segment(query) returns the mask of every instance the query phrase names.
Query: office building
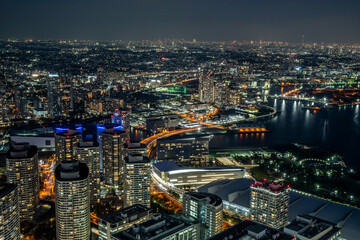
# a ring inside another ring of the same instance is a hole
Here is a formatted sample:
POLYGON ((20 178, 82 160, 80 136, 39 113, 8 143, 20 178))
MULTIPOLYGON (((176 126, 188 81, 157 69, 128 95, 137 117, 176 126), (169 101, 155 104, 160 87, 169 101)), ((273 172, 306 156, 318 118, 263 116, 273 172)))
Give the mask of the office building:
POLYGON ((207 239, 221 232, 222 231, 223 209, 222 199, 214 194, 195 192, 188 192, 183 195, 183 211, 185 216, 193 218, 199 221, 204 226, 200 231, 200 240, 207 239))
POLYGON ((136 204, 141 204, 145 206, 150 207, 150 181, 151 177, 150 168, 150 161, 148 157, 141 155, 130 155, 125 158, 124 172, 123 177, 124 187, 123 198, 124 202, 124 206, 130 206, 136 204))
POLYGON ((160 161, 173 160, 181 166, 207 166, 210 160, 209 153, 209 143, 213 136, 209 135, 207 136, 181 137, 174 136, 172 137, 157 140, 157 159, 160 161))
POLYGON ((99 155, 100 150, 99 145, 97 142, 89 141, 80 141, 77 147, 77 152, 78 160, 81 162, 86 163, 89 169, 90 177, 89 175, 90 182, 90 198, 92 202, 96 202, 100 200, 101 181, 100 176, 100 153, 99 155))
POLYGON ((15 184, 0 183, 0 239, 5 240, 20 240, 20 222, 19 207, 17 187, 15 184))
POLYGON ((186 221, 166 215, 154 215, 151 219, 140 224, 133 225, 132 227, 124 231, 122 231, 112 236, 111 240, 167 240, 194 240, 195 230, 193 225, 186 221))
POLYGON ((86 164, 75 160, 60 163, 56 168, 55 173, 55 205, 56 227, 56 232, 57 240, 66 240, 70 239, 75 240, 90 240, 90 200, 89 177, 89 169, 86 164))
POLYGON ((76 149, 80 140, 81 136, 81 135, 79 131, 65 128, 63 129, 58 128, 56 133, 55 134, 55 138, 56 160, 56 164, 60 163, 64 161, 72 161, 73 159, 77 159, 76 153, 76 149))
POLYGON ((190 167, 192 168, 182 167, 178 166, 178 164, 172 161, 163 161, 152 164, 152 168, 156 178, 161 178, 162 184, 182 189, 189 190, 194 190, 204 185, 217 180, 224 179, 232 179, 243 178, 245 175, 245 168, 241 167, 190 167))
POLYGON ((120 187, 123 183, 124 161, 126 154, 125 146, 127 135, 126 131, 120 131, 113 128, 109 129, 105 129, 102 134, 102 146, 103 168, 105 186, 110 190, 114 190, 117 195, 121 194, 120 193, 120 187))
POLYGON ((32 221, 39 204, 39 179, 38 158, 38 154, 37 147, 29 144, 30 143, 18 143, 12 142, 9 150, 6 155, 6 160, 7 178, 9 183, 18 185, 18 195, 19 205, 20 219, 23 221, 32 221))
POLYGON ((139 224, 150 219, 151 215, 151 209, 139 204, 134 205, 121 209, 118 211, 107 214, 99 217, 99 222, 98 226, 99 230, 99 240, 106 240, 111 239, 111 236, 117 233, 125 230, 129 228, 135 224, 139 224))
POLYGON ((208 75, 207 73, 203 73, 200 78, 199 81, 199 98, 200 102, 205 103, 213 104, 214 102, 215 91, 214 84, 215 84, 214 79, 213 77, 208 75))
POLYGON ((284 232, 295 236, 300 240, 337 240, 341 239, 341 228, 337 227, 336 224, 332 223, 328 221, 317 218, 313 216, 307 215, 301 215, 296 217, 291 223, 284 227, 284 232))
POLYGON ((279 229, 287 224, 288 218, 288 213, 290 193, 290 188, 282 184, 264 181, 257 181, 250 187, 251 191, 250 204, 251 208, 250 215, 250 219, 257 222, 270 226, 270 227, 279 229))
POLYGON ((145 144, 139 143, 126 143, 125 146, 127 152, 127 156, 128 155, 136 154, 147 155, 147 146, 145 144))
POLYGON ((224 81, 216 81, 214 87, 215 88, 214 93, 214 104, 216 107, 223 108, 227 105, 229 104, 229 89, 228 84, 224 81))
POLYGON ((276 240, 293 240, 297 239, 293 235, 287 234, 283 232, 276 229, 270 228, 267 226, 248 220, 245 220, 237 224, 208 239, 209 240, 227 240, 225 239, 232 240, 263 240, 267 239, 276 240))

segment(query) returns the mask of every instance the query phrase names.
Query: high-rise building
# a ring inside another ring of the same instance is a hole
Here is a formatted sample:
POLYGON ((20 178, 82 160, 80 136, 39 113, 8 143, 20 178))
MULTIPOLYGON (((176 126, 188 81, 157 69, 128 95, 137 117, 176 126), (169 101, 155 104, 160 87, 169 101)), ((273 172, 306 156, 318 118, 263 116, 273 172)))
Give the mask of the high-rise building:
POLYGON ((207 239, 221 232, 222 230, 223 208, 222 199, 216 195, 208 193, 198 192, 188 192, 183 195, 183 212, 186 217, 194 218, 205 226, 201 228, 200 233, 200 240, 207 239))
POLYGON ((51 118, 61 115, 61 106, 60 85, 60 79, 58 75, 56 74, 49 74, 48 78, 47 79, 47 93, 48 107, 49 113, 51 118))
POLYGON ((100 176, 100 156, 99 154, 100 150, 99 145, 97 142, 89 141, 80 141, 77 148, 77 152, 78 160, 81 162, 86 163, 89 169, 90 177, 89 175, 90 183, 90 198, 92 202, 96 202, 100 200, 101 181, 100 176))
POLYGON ((207 166, 210 159, 209 152, 209 143, 213 136, 209 136, 180 137, 175 137, 177 136, 157 140, 157 159, 161 161, 168 160, 172 160, 180 165, 184 166, 207 166))
POLYGON ((285 226, 287 223, 290 193, 290 188, 282 184, 272 182, 268 182, 264 180, 265 181, 257 181, 250 187, 251 191, 250 196, 250 219, 273 228, 277 228, 278 229, 285 226))
POLYGON ((5 240, 20 240, 20 223, 19 208, 18 197, 17 186, 14 184, 0 183, 0 239, 5 240))
POLYGON ((141 155, 130 155, 125 158, 124 171, 123 177, 124 187, 123 199, 124 201, 124 206, 130 206, 136 204, 141 204, 145 206, 150 207, 150 180, 151 176, 150 171, 150 161, 148 157, 141 155))
POLYGON ((12 142, 11 147, 6 155, 6 165, 8 182, 12 184, 16 184, 18 186, 19 204, 20 219, 23 221, 29 221, 33 220, 34 215, 39 205, 39 187, 38 158, 38 154, 37 147, 29 144, 30 143, 18 143, 12 142))
POLYGON ((195 231, 194 225, 186 221, 171 216, 165 215, 155 215, 149 220, 137 225, 138 224, 134 225, 126 230, 113 235, 110 240, 132 240, 137 239, 141 240, 145 239, 158 240, 194 240, 195 231))
POLYGON ((113 128, 109 129, 105 129, 102 134, 102 146, 103 168, 105 186, 109 189, 113 189, 118 196, 120 193, 120 187, 124 183, 122 182, 123 178, 122 178, 124 166, 124 159, 126 155, 126 151, 124 145, 126 141, 127 135, 126 131, 120 131, 113 128))
POLYGON ((106 240, 111 239, 111 236, 117 233, 125 230, 129 228, 135 224, 139 224, 143 222, 148 220, 151 216, 151 209, 139 204, 137 204, 129 207, 123 208, 118 211, 107 214, 100 217, 98 226, 99 228, 99 240, 106 240))
POLYGON ((214 89, 215 87, 214 94, 214 105, 220 108, 222 108, 229 104, 229 89, 228 84, 224 81, 216 81, 215 84, 214 89))
POLYGON ((86 164, 78 161, 68 161, 60 163, 56 168, 55 173, 55 205, 56 227, 56 232, 57 240, 90 240, 90 200, 89 177, 89 169, 86 164))
POLYGON ((56 159, 56 163, 60 163, 64 161, 72 161, 73 159, 77 159, 76 150, 77 147, 81 137, 81 135, 79 131, 66 128, 56 128, 57 132, 55 135, 55 141, 56 159))
POLYGON ((207 103, 211 104, 214 103, 215 88, 214 87, 214 78, 206 73, 203 73, 199 80, 199 98, 200 102, 207 103))

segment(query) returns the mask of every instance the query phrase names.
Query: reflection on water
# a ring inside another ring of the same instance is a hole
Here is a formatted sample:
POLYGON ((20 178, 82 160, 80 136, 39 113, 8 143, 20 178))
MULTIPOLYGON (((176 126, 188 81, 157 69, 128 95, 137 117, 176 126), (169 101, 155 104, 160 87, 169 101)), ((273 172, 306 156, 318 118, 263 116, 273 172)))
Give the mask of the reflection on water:
POLYGON ((268 105, 282 112, 279 115, 272 119, 264 122, 265 126, 272 132, 261 135, 259 134, 244 134, 246 135, 237 134, 239 137, 235 138, 231 135, 215 135, 210 144, 210 148, 228 148, 242 146, 255 146, 283 144, 298 142, 318 145, 343 153, 346 163, 357 170, 360 170, 360 154, 359 150, 360 140, 360 107, 359 105, 338 109, 332 109, 327 112, 323 111, 318 111, 315 113, 310 110, 302 108, 303 104, 299 101, 290 101, 269 99, 268 105))

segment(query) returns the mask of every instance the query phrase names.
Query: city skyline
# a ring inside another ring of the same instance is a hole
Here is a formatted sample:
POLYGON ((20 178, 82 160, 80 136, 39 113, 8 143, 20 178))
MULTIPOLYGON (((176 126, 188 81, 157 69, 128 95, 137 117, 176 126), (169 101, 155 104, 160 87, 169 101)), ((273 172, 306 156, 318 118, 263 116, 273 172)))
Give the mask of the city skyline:
POLYGON ((23 1, 12 2, 8 1, 1 3, 0 18, 0 38, 39 39, 76 39, 101 40, 138 40, 179 39, 207 41, 244 41, 242 40, 295 42, 358 43, 360 32, 355 29, 360 23, 360 17, 357 12, 360 6, 359 1, 349 0, 344 2, 334 1, 287 1, 283 0, 275 1, 230 1, 223 3, 216 1, 171 1, 159 0, 151 2, 141 0, 133 1, 110 1, 100 2, 83 0, 74 2, 69 1, 55 2, 36 1, 30 3, 23 1))

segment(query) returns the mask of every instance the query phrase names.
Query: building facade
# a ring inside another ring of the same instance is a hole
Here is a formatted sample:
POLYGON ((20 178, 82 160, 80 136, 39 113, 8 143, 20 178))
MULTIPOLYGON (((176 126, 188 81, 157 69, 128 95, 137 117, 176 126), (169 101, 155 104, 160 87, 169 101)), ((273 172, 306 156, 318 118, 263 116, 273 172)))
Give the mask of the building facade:
POLYGON ((81 134, 76 130, 66 129, 62 129, 56 133, 55 136, 55 141, 56 159, 56 163, 58 164, 64 161, 72 161, 73 159, 77 159, 76 150, 77 147, 81 137, 81 134))
POLYGON ((106 129, 102 134, 102 148, 103 166, 104 180, 105 186, 109 189, 113 189, 116 194, 120 196, 120 191, 123 184, 124 160, 126 153, 125 146, 127 135, 126 131, 119 131, 112 128, 110 129, 106 129))
POLYGON ((0 186, 0 239, 7 240, 20 240, 20 222, 19 207, 17 187, 15 184, 1 183, 0 186))
POLYGON ((207 239, 221 232, 222 230, 223 208, 222 199, 216 195, 208 193, 192 192, 188 192, 183 195, 183 211, 185 216, 193 218, 197 220, 205 226, 200 231, 200 240, 207 239))
POLYGON ((273 228, 279 229, 287 225, 288 217, 288 213, 290 194, 290 188, 281 184, 264 181, 257 181, 249 188, 251 189, 250 196, 250 219, 273 228))
POLYGON ((77 148, 77 156, 79 161, 87 164, 87 165, 89 169, 90 177, 89 175, 90 182, 89 180, 90 194, 90 198, 92 202, 98 202, 100 199, 101 184, 100 173, 100 148, 98 143, 97 142, 89 141, 80 141, 77 148))
POLYGON ((209 154, 209 143, 213 136, 212 135, 208 136, 201 136, 178 138, 180 137, 171 137, 157 140, 157 159, 160 161, 172 160, 176 162, 182 166, 207 166, 210 159, 209 154))
POLYGON ((56 227, 56 232, 57 240, 90 240, 90 200, 89 177, 89 170, 86 164, 78 161, 61 162, 56 168, 55 173, 55 205, 56 227))
POLYGON ((130 155, 125 158, 124 171, 123 177, 124 187, 123 199, 124 201, 124 206, 130 206, 136 204, 141 204, 147 207, 150 207, 150 181, 151 177, 150 168, 150 161, 148 157, 141 155, 130 155))
POLYGON ((7 176, 8 182, 12 184, 16 184, 18 188, 20 219, 23 221, 32 221, 39 204, 39 183, 38 154, 37 147, 26 143, 16 143, 12 142, 11 147, 6 155, 6 162, 7 176))

